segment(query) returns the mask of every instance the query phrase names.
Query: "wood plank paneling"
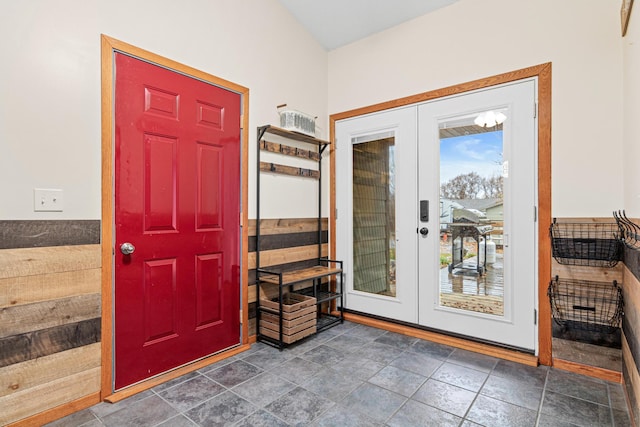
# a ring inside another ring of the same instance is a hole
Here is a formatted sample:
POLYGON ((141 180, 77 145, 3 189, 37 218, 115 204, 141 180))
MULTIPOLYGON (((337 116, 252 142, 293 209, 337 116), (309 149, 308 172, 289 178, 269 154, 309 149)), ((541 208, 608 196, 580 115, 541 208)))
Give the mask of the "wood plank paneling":
POLYGON ((100 220, 1 220, 0 225, 0 249, 28 248, 37 247, 100 244, 100 220))
MULTIPOLYGON (((261 235, 285 234, 318 231, 318 218, 286 218, 284 219, 262 219, 260 230, 261 235)), ((249 236, 256 236, 256 220, 250 220, 248 230, 249 236)), ((328 230, 328 222, 327 218, 323 218, 321 221, 322 230, 328 230)))
POLYGON ((0 338, 53 327, 95 318, 100 316, 100 294, 87 294, 67 298, 9 307, 0 309, 0 338))
MULTIPOLYGON (((306 246, 303 246, 260 252, 260 261, 261 267, 267 267, 292 262, 301 261, 318 258, 318 245, 310 245, 306 246)), ((256 269, 256 255, 255 252, 248 255, 248 269, 256 269)), ((321 256, 327 256, 328 252, 328 245, 323 243, 321 256)))
POLYGON ((15 277, 0 279, 0 308, 33 303, 100 292, 100 276, 101 272, 99 268, 81 270, 30 276, 15 277))
POLYGON ((49 409, 78 399, 96 392, 100 386, 100 368, 93 368, 82 372, 2 397, 0 397, 0 425, 11 423, 49 409))
POLYGON ((91 369, 100 367, 100 343, 95 343, 65 351, 0 368, 0 397, 23 391, 30 388, 91 369))
POLYGON ((595 281, 610 283, 614 280, 616 280, 621 283, 623 282, 623 263, 618 263, 614 268, 568 265, 560 264, 554 259, 552 263, 552 277, 558 276, 562 279, 569 279, 595 281))
POLYGON ((70 271, 100 268, 101 264, 100 257, 100 245, 78 245, 76 246, 67 246, 36 248, 10 249, 0 250, 0 279, 70 271))
POLYGON ((0 367, 2 367, 53 354, 63 351, 92 344, 100 341, 101 331, 101 318, 96 318, 74 323, 66 324, 61 326, 15 335, 0 339, 0 367))
MULTIPOLYGON (((264 235, 260 237, 260 245, 261 251, 299 246, 304 246, 314 244, 318 244, 318 231, 313 231, 311 232, 305 232, 271 235, 264 235)), ((249 252, 255 252, 256 248, 256 236, 249 237, 249 252)), ((322 243, 328 243, 328 231, 322 231, 322 243)))
POLYGON ((633 357, 624 335, 623 336, 622 345, 623 365, 623 369, 622 367, 625 389, 630 406, 630 410, 632 417, 636 420, 640 420, 640 374, 633 360, 633 357))
POLYGON ((624 358, 623 361, 628 366, 634 365, 636 371, 640 371, 640 337, 637 335, 640 330, 640 280, 625 266, 624 273, 623 295, 625 304, 624 310, 623 329, 623 344, 627 345, 629 358, 624 358))
POLYGON ((96 392, 70 402, 66 402, 63 404, 28 417, 16 422, 10 424, 6 427, 39 427, 51 422, 85 409, 100 402, 101 401, 100 392, 96 392))

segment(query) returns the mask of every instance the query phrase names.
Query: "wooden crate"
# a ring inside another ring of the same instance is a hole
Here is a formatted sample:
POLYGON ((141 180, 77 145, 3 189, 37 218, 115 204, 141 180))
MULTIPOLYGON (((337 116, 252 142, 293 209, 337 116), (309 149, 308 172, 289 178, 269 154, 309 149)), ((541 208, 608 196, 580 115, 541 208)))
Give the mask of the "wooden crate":
MULTIPOLYGON (((292 343, 316 332, 316 298, 292 293, 288 293, 283 296, 282 319, 283 317, 283 334, 282 341, 287 344, 292 343)), ((266 336, 277 340, 280 339, 279 330, 279 304, 276 298, 275 300, 261 300, 259 305, 269 311, 263 310, 260 314, 261 318, 260 323, 260 333, 266 336)))
MULTIPOLYGON (((301 339, 310 335, 316 332, 316 324, 315 319, 312 324, 313 326, 292 334, 293 335, 288 335, 283 332, 282 342, 286 344, 290 344, 301 339)), ((272 330, 261 325, 261 333, 266 336, 279 341, 279 332, 272 330)))
MULTIPOLYGON (((316 302, 316 298, 294 293, 288 293, 283 295, 283 300, 282 309, 283 313, 293 313, 305 308, 315 306, 316 302)), ((271 300, 260 299, 260 306, 273 310, 278 311, 280 307, 277 297, 271 300)))
MULTIPOLYGON (((315 322, 317 316, 316 311, 314 307, 310 307, 299 311, 306 313, 294 318, 286 319, 283 312, 283 327, 288 328, 293 328, 300 325, 311 321, 315 322)), ((261 321, 265 321, 270 323, 274 325, 272 329, 276 330, 279 322, 278 314, 263 312, 262 311, 261 315, 261 321)))
MULTIPOLYGON (((316 326, 316 321, 315 317, 312 319, 298 324, 290 327, 283 326, 283 334, 290 336, 302 331, 316 326)), ((277 319, 275 323, 268 320, 261 319, 260 324, 263 334, 265 329, 268 329, 272 331, 277 334, 279 331, 279 327, 277 319)))

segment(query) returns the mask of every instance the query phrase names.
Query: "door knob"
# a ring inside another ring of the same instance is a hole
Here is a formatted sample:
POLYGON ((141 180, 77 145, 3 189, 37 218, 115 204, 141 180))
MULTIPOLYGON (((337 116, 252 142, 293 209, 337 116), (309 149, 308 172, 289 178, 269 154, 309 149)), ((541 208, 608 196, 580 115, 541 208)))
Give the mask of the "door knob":
POLYGON ((429 230, 425 227, 423 227, 419 229, 419 232, 422 236, 426 236, 429 232, 429 230))
POLYGON ((135 247, 133 244, 126 242, 127 243, 123 243, 120 247, 121 252, 126 255, 130 255, 131 254, 135 251, 135 247))

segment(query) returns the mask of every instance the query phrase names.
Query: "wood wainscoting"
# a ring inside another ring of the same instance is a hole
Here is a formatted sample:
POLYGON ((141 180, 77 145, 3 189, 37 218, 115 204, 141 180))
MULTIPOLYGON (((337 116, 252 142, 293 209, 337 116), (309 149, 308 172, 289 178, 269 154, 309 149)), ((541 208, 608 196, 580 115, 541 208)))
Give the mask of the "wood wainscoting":
POLYGON ((101 358, 100 354, 101 272, 100 244, 4 249, 0 250, 0 426, 25 420, 24 425, 38 425, 99 402, 101 358), (36 419, 31 417, 45 413, 36 419))
POLYGON ((622 325, 622 374, 629 403, 630 413, 636 422, 640 422, 640 251, 631 249, 625 247, 625 262, 623 283, 624 307, 624 313, 622 325))

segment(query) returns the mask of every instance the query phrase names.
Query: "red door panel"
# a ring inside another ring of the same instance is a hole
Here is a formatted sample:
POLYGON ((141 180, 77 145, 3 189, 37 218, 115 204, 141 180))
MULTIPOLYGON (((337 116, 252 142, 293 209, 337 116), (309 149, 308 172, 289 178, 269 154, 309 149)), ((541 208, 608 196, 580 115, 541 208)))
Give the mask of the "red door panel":
POLYGON ((240 340, 240 233, 239 222, 240 200, 240 95, 122 54, 116 54, 115 136, 115 388, 119 389, 189 362, 238 344, 240 340), (133 244, 136 250, 130 255, 121 254, 120 246, 126 242, 133 244))

